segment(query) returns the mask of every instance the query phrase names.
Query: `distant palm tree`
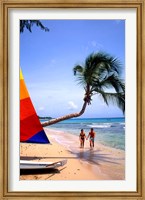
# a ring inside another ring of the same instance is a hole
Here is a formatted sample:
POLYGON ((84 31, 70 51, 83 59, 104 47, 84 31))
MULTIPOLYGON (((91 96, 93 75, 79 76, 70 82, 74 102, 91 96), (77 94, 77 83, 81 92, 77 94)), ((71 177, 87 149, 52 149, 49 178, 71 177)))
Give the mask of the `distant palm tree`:
POLYGON ((20 33, 24 32, 24 30, 25 28, 29 30, 31 33, 32 31, 32 27, 34 24, 39 27, 43 30, 45 31, 49 31, 49 29, 43 25, 40 21, 41 20, 20 20, 20 33))
POLYGON ((84 99, 83 100, 84 102, 81 110, 77 113, 73 113, 65 116, 50 120, 50 121, 42 123, 42 126, 47 126, 68 119, 81 116, 85 111, 86 107, 91 104, 92 99, 93 95, 97 95, 101 96, 106 104, 109 105, 109 103, 113 103, 117 105, 123 112, 124 114, 125 110, 125 85, 123 81, 120 77, 121 73, 121 64, 119 60, 105 53, 101 52, 97 53, 93 53, 88 56, 83 66, 79 65, 76 65, 73 69, 74 75, 77 76, 79 82, 83 87, 85 91, 84 99), (113 92, 110 92, 110 89, 113 90, 113 92))

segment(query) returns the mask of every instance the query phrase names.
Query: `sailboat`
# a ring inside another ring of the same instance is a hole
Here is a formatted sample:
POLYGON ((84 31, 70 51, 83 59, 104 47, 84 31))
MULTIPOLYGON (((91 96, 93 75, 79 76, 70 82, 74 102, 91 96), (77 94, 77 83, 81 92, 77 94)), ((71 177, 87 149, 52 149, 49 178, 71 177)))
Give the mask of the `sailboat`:
MULTIPOLYGON (((39 119, 32 102, 23 77, 22 70, 20 70, 20 142, 33 143, 50 144, 50 142, 44 131, 39 119)), ((35 162, 28 160, 21 160, 20 158, 20 169, 33 169, 52 168, 57 168, 57 167, 65 165, 67 162, 67 160, 63 160, 56 162, 35 162)))

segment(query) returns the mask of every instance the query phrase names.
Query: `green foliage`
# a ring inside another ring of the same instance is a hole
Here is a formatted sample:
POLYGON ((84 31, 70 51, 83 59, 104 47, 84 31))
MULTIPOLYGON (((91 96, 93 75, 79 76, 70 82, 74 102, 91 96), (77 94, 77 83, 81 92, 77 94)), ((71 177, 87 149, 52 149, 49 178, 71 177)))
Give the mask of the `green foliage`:
POLYGON ((39 27, 43 30, 45 31, 49 31, 49 29, 47 27, 43 26, 43 24, 39 21, 41 20, 20 20, 20 33, 24 32, 24 30, 25 28, 29 30, 31 33, 32 31, 32 27, 34 24, 39 27))
POLYGON ((84 101, 87 101, 89 105, 90 104, 92 100, 92 96, 96 94, 97 94, 103 98, 104 101, 108 106, 110 102, 111 103, 116 104, 123 112, 124 114, 125 110, 125 86, 124 81, 120 78, 122 66, 120 61, 112 56, 103 52, 98 52, 100 53, 93 53, 91 54, 87 57, 83 66, 77 65, 73 68, 74 73, 77 77, 80 84, 82 84, 85 90, 85 96, 84 101), (107 91, 110 90, 110 89, 114 91, 116 91, 111 93, 107 91))

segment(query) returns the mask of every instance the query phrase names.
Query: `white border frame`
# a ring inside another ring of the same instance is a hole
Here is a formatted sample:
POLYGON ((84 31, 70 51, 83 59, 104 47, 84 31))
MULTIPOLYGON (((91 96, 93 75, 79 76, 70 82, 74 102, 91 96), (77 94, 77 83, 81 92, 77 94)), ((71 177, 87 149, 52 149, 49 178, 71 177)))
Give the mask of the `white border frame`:
POLYGON ((43 191, 57 192, 61 191, 68 192, 78 191, 85 192, 94 192, 121 191, 136 191, 137 180, 136 157, 136 114, 136 99, 137 95, 136 86, 136 38, 137 30, 136 21, 137 13, 136 9, 122 9, 114 8, 116 9, 109 8, 103 9, 93 8, 87 9, 89 8, 73 8, 65 9, 61 8, 35 9, 14 9, 10 8, 9 11, 9 59, 9 83, 8 87, 9 91, 9 104, 8 102, 9 108, 9 138, 10 136, 9 145, 9 156, 8 160, 9 166, 9 185, 9 191, 36 191, 45 192, 43 191), (126 173, 125 180, 121 181, 52 181, 26 181, 19 180, 19 122, 19 59, 18 59, 20 55, 19 50, 19 19, 124 19, 126 22, 126 35, 125 33, 126 41, 126 51, 125 55, 126 59, 125 66, 126 64, 126 153, 126 162, 125 167, 126 173), (130 75, 130 70, 131 68, 131 77, 130 75), (131 134, 131 140, 129 139, 131 134))

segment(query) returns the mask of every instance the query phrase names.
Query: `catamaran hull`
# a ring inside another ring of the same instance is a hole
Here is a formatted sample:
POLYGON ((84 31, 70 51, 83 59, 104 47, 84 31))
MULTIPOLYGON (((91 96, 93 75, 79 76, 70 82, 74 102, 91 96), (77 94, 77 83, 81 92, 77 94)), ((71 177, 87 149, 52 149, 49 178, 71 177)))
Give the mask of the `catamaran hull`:
POLYGON ((40 169, 53 168, 57 168, 63 166, 67 163, 67 160, 63 160, 56 162, 37 162, 22 160, 20 160, 20 169, 40 169))

